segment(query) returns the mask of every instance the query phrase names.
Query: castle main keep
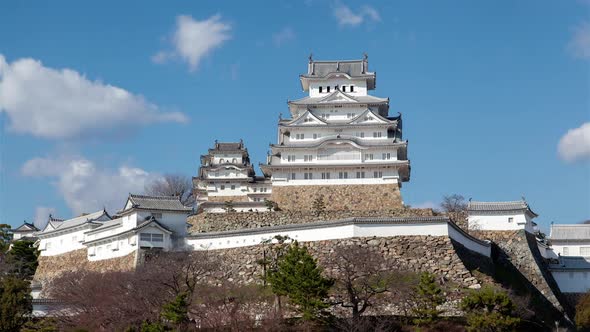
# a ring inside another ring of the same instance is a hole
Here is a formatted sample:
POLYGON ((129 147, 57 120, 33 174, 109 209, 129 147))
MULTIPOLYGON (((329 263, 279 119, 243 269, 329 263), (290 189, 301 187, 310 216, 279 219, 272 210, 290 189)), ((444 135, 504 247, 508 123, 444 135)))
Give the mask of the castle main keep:
MULTIPOLYGON (((407 142, 402 137, 402 115, 390 116, 389 99, 373 96, 368 93, 376 88, 376 73, 369 70, 367 55, 362 60, 315 61, 310 55, 307 72, 299 77, 302 88, 308 95, 303 98, 288 102, 290 119, 279 118, 276 144, 271 144, 266 163, 260 165, 264 178, 258 178, 250 174, 242 174, 241 169, 250 166, 242 163, 244 147, 239 158, 228 153, 222 154, 217 158, 227 162, 231 159, 242 165, 219 165, 213 175, 209 172, 211 160, 218 160, 211 156, 223 151, 212 149, 202 166, 195 184, 201 194, 199 200, 209 206, 208 212, 214 212, 212 203, 223 201, 252 202, 252 204, 238 204, 241 209, 260 210, 260 198, 273 200, 283 210, 311 209, 312 202, 320 196, 328 202, 327 209, 340 210, 379 210, 391 208, 399 208, 403 205, 400 190, 402 183, 410 180, 410 163, 407 157, 407 142), (270 197, 253 195, 255 189, 269 183, 271 188, 266 189, 270 197), (238 187, 232 183, 245 180, 249 183, 238 187), (217 185, 212 183, 215 179, 225 183, 217 185)), ((216 143, 216 147, 229 146, 236 143, 216 143)))

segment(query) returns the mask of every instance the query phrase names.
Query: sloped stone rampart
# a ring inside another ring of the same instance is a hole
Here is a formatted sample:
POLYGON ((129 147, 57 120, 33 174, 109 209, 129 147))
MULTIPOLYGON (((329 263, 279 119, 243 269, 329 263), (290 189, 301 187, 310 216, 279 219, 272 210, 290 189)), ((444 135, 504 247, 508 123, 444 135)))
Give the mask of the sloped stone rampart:
POLYGON ((379 184, 377 185, 320 185, 298 186, 273 186, 271 197, 270 199, 277 203, 281 209, 298 211, 307 210, 312 210, 313 201, 318 197, 323 196, 326 207, 326 210, 361 210, 394 209, 401 208, 403 204, 398 184, 379 184))
POLYGON ((214 232, 274 226, 292 224, 298 224, 319 221, 332 220, 336 220, 355 217, 409 217, 416 216, 423 217, 435 215, 432 209, 417 209, 397 208, 399 209, 381 210, 353 211, 326 211, 318 216, 310 211, 285 211, 263 212, 246 212, 224 213, 200 213, 189 217, 187 221, 191 224, 190 233, 214 232))
POLYGON ((51 256, 40 256, 38 260, 39 264, 34 277, 34 281, 42 283, 56 277, 65 272, 83 270, 104 272, 109 271, 130 271, 134 269, 136 264, 135 252, 122 257, 98 261, 88 261, 87 256, 87 250, 81 249, 59 255, 51 256))
POLYGON ((559 289, 557 284, 548 269, 545 262, 538 249, 535 236, 523 230, 515 231, 470 231, 470 234, 481 239, 487 239, 493 241, 497 248, 493 253, 493 258, 496 265, 501 265, 505 267, 514 267, 528 282, 526 286, 534 293, 538 292, 548 304, 552 305, 558 312, 563 313, 571 314, 571 309, 567 305, 564 307, 565 302, 559 289))

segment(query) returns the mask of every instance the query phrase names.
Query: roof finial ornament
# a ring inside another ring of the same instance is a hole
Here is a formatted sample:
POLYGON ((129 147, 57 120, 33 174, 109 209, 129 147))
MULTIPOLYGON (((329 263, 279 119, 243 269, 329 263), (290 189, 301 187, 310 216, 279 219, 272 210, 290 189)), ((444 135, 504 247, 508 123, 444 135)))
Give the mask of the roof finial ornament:
POLYGON ((522 195, 521 198, 523 202, 526 202, 526 199, 524 195, 522 195))
POLYGON ((470 203, 472 201, 472 197, 470 197, 469 200, 470 203))
POLYGON ((280 112, 279 115, 279 121, 282 121, 282 112, 280 112))
POLYGON ((368 59, 368 55, 365 51, 363 54, 363 60, 367 61, 368 59))
POLYGON ((308 57, 310 64, 313 60, 313 53, 310 53, 309 57, 308 57))

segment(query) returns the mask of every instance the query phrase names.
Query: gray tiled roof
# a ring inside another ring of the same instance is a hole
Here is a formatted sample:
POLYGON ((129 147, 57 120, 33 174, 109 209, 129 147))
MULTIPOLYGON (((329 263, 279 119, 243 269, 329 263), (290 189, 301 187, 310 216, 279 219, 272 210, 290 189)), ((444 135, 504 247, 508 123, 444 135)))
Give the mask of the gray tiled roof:
POLYGON ((77 217, 62 221, 51 221, 54 226, 56 226, 56 229, 44 231, 40 233, 42 234, 62 230, 78 226, 86 223, 95 221, 105 215, 110 219, 111 218, 105 210, 97 211, 93 213, 87 214, 82 215, 77 217))
MULTIPOLYGON (((317 97, 311 97, 307 96, 303 98, 297 100, 289 101, 289 104, 300 105, 307 105, 318 104, 322 102, 322 100, 326 104, 333 103, 325 101, 327 99, 334 94, 340 92, 336 90, 329 95, 325 96, 317 97)), ((343 93, 344 94, 355 102, 363 104, 374 104, 389 103, 389 98, 383 98, 369 95, 363 96, 354 96, 343 93)), ((348 103, 345 101, 332 101, 335 103, 348 103)))
POLYGON ((323 77, 330 73, 339 72, 348 74, 350 76, 355 77, 373 75, 375 74, 368 71, 368 62, 361 60, 341 60, 339 61, 311 61, 308 71, 306 77, 323 77))
POLYGON ((552 241, 567 240, 575 241, 586 240, 590 241, 590 224, 552 224, 550 231, 550 236, 549 236, 552 241))
POLYGON ((526 201, 523 200, 519 201, 493 202, 487 202, 469 201, 467 210, 471 212, 489 212, 512 211, 516 211, 523 210, 528 211, 536 217, 537 215, 531 210, 526 201))
POLYGON ((551 270, 586 270, 590 271, 590 263, 589 258, 577 256, 567 257, 569 256, 561 256, 559 259, 559 263, 550 264, 549 266, 551 270))
POLYGON ((12 231, 13 232, 26 232, 35 231, 39 231, 39 229, 31 223, 24 222, 24 223, 12 231))
POLYGON ((129 197, 133 205, 133 208, 149 210, 155 210, 178 211, 192 211, 192 208, 183 205, 180 200, 180 197, 176 196, 154 196, 140 195, 130 194, 129 197))

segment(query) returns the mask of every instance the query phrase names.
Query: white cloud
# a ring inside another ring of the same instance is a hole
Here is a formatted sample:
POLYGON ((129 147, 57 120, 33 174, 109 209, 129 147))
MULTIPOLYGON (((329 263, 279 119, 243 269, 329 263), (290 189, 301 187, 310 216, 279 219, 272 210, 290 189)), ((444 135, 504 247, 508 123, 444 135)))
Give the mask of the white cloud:
POLYGON ((35 211, 34 224, 37 228, 41 230, 46 226, 48 219, 49 215, 51 214, 55 217, 60 217, 55 215, 56 213, 56 209, 52 207, 37 206, 35 211))
POLYGON ((173 50, 165 51, 161 51, 152 56, 152 60, 157 63, 163 63, 171 59, 179 57, 188 63, 190 71, 195 71, 203 58, 209 54, 215 49, 220 47, 224 42, 231 38, 229 33, 231 30, 231 24, 221 21, 221 15, 215 15, 205 20, 201 21, 194 20, 190 15, 179 15, 176 21, 176 29, 172 37, 173 50))
POLYGON ((50 177, 55 179, 54 184, 75 216, 85 212, 93 212, 106 207, 109 212, 114 212, 122 208, 128 193, 142 193, 147 183, 160 179, 160 175, 151 173, 139 168, 130 167, 125 165, 121 166, 116 169, 101 169, 93 162, 81 157, 64 157, 60 158, 35 158, 28 161, 21 167, 22 175, 36 177, 50 177))
POLYGON ((586 122, 579 127, 574 129, 570 129, 560 140, 558 146, 558 152, 560 157, 567 162, 573 162, 579 160, 590 159, 590 122, 586 122))
POLYGON ((363 6, 358 10, 354 11, 350 8, 343 4, 339 3, 333 8, 333 13, 337 20, 340 26, 348 26, 355 27, 361 24, 361 23, 370 21, 375 22, 379 22, 381 18, 377 10, 372 7, 367 5, 363 6))
POLYGON ((573 36, 568 45, 568 50, 574 57, 579 58, 586 59, 590 59, 590 22, 583 22, 575 27, 573 32, 573 36))
POLYGON ((0 55, 0 112, 6 112, 9 119, 9 129, 17 133, 30 134, 38 137, 56 139, 89 137, 94 136, 107 137, 109 133, 120 133, 122 128, 130 128, 160 122, 186 122, 187 118, 180 112, 163 113, 154 105, 148 102, 141 96, 133 94, 121 88, 97 81, 91 81, 73 69, 55 69, 43 66, 42 62, 29 58, 21 58, 9 64, 1 53, 0 55))
POLYGON ((425 209, 429 209, 427 208, 434 209, 439 209, 440 207, 438 204, 431 201, 427 201, 425 202, 424 202, 416 204, 411 204, 412 208, 425 209))
POLYGON ((287 43, 295 39, 296 35, 292 28, 288 27, 286 27, 281 30, 280 31, 273 34, 272 39, 275 46, 279 47, 286 43, 287 43))

